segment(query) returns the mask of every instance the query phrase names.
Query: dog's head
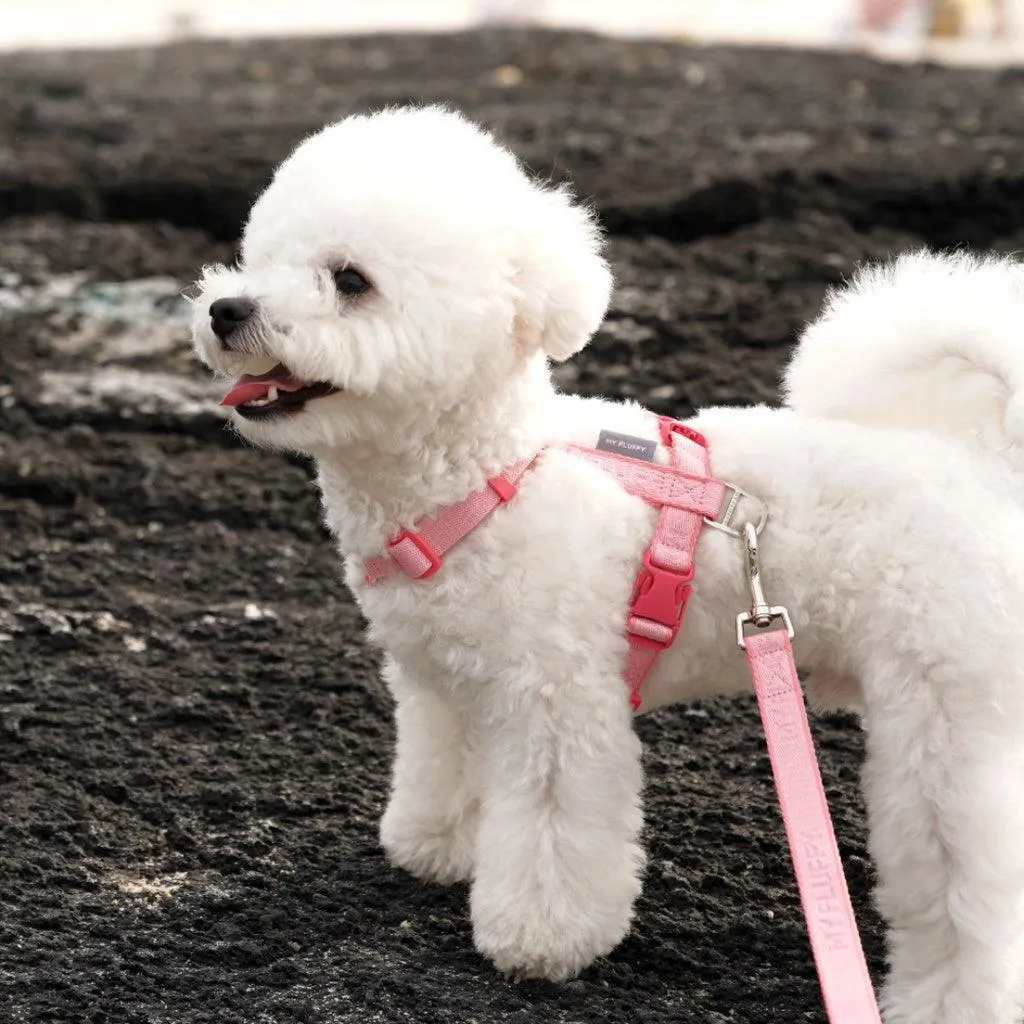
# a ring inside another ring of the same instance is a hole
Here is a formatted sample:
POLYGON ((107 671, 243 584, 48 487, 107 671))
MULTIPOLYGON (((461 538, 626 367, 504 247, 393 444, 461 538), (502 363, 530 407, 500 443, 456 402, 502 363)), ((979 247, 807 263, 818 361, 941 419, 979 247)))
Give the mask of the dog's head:
POLYGON ((509 151, 460 116, 440 108, 394 110, 349 118, 305 140, 284 163, 250 212, 237 268, 206 267, 197 289, 193 327, 195 349, 206 365, 237 380, 225 398, 239 431, 258 444, 309 451, 366 438, 387 428, 390 415, 397 407, 435 413, 497 389, 538 359, 565 359, 583 347, 604 316, 611 284, 594 218, 565 192, 532 182, 509 151))

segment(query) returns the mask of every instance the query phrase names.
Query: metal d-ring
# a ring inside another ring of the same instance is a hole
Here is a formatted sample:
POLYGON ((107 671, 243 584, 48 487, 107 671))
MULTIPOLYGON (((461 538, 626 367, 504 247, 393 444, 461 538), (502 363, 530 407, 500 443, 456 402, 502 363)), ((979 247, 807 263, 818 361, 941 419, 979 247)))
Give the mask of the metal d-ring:
POLYGON ((761 533, 768 519, 768 511, 766 503, 758 497, 733 484, 723 482, 726 490, 726 497, 721 508, 715 517, 704 516, 704 524, 738 539, 741 538, 741 532, 733 524, 738 507, 743 499, 749 499, 760 504, 760 513, 754 527, 756 534, 761 533))

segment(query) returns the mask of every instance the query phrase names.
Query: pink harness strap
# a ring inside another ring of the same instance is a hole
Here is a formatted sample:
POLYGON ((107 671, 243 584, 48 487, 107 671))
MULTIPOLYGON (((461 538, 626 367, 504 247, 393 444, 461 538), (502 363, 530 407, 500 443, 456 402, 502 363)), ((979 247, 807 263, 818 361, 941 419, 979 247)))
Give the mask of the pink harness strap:
POLYGON ((882 1024, 855 921, 807 719, 801 685, 798 678, 789 637, 785 628, 776 628, 745 637, 744 644, 758 702, 790 850, 828 1019, 835 1024, 882 1024))
POLYGON ((510 501, 517 492, 517 484, 537 456, 515 462, 489 481, 486 486, 461 501, 440 509, 435 515, 418 521, 416 530, 403 529, 388 541, 385 554, 365 559, 363 564, 365 584, 372 586, 389 576, 403 573, 415 579, 425 579, 436 573, 441 566, 443 555, 478 526, 500 505, 510 501))
POLYGON ((684 425, 663 417, 659 419, 662 442, 671 450, 673 472, 681 489, 690 487, 694 501, 690 504, 658 502, 660 510, 653 538, 645 552, 635 582, 626 621, 626 630, 629 647, 623 675, 629 690, 632 709, 638 710, 642 701, 640 690, 661 652, 671 645, 678 633, 692 588, 695 548, 705 516, 715 518, 721 508, 726 488, 722 482, 711 478, 706 441, 702 436, 684 425))
POLYGON ((614 478, 624 490, 637 496, 656 507, 671 507, 708 516, 715 516, 721 508, 726 488, 724 483, 712 478, 706 472, 689 472, 680 463, 686 464, 693 458, 683 445, 672 445, 673 463, 672 467, 643 462, 626 456, 575 445, 565 445, 564 449, 598 466, 614 478))

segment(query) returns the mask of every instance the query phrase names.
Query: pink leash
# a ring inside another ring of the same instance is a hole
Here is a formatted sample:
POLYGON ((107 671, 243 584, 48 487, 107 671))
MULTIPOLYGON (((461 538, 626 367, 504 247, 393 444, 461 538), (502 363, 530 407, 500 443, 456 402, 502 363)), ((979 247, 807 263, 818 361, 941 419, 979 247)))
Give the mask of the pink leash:
POLYGON ((756 693, 780 805, 828 1020, 834 1024, 882 1024, 866 965, 819 770, 791 644, 792 626, 786 608, 767 606, 761 586, 756 529, 748 522, 741 532, 752 599, 751 611, 737 616, 737 641, 746 654, 756 693))

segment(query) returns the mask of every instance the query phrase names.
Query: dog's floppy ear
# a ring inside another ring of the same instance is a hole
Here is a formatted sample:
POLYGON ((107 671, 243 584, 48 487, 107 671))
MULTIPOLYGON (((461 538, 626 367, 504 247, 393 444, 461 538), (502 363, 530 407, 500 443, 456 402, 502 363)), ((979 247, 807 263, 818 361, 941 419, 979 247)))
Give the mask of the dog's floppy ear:
POLYGON ((515 282, 519 293, 516 323, 517 341, 527 351, 543 350, 553 361, 565 360, 583 348, 600 325, 608 306, 612 284, 611 273, 602 254, 603 242, 600 230, 589 210, 575 203, 566 189, 536 191, 537 205, 527 223, 521 224, 521 245, 515 282))

